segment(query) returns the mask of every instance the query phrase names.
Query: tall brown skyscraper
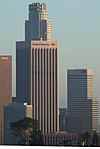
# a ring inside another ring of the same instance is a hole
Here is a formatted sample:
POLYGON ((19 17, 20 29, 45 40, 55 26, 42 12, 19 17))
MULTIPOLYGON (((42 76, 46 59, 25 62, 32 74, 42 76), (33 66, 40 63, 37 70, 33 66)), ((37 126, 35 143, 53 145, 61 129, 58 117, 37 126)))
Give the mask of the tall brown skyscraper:
POLYGON ((3 107, 4 105, 12 102, 12 57, 10 56, 0 56, 0 144, 4 143, 3 142, 3 107))

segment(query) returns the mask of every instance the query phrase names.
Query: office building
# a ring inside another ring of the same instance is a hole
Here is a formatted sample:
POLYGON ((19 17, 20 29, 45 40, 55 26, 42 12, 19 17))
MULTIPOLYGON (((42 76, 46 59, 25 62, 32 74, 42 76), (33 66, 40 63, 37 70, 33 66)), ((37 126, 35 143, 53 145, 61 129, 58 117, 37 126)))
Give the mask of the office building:
POLYGON ((0 144, 4 143, 3 142, 3 125, 4 127, 3 121, 3 117, 4 119, 3 114, 3 106, 8 103, 11 103, 12 101, 12 58, 13 57, 9 56, 3 55, 5 56, 0 56, 0 144))
POLYGON ((56 42, 52 41, 31 41, 31 96, 33 108, 33 118, 39 120, 39 124, 40 128, 43 132, 44 133, 48 133, 56 131, 60 130, 59 129, 59 117, 58 110, 59 105, 58 101, 59 97, 59 93, 58 86, 59 88, 58 75, 58 46, 56 42))
POLYGON ((19 58, 19 63, 18 67, 20 76, 18 76, 19 88, 18 88, 24 99, 27 92, 28 92, 26 100, 30 98, 29 103, 33 105, 33 118, 38 120, 40 129, 44 133, 52 132, 60 130, 59 129, 59 94, 58 67, 58 46, 56 42, 52 41, 37 41, 31 40, 33 41, 29 42, 31 44, 23 44, 23 42, 17 42, 17 52, 19 52, 19 56, 21 57, 21 59, 19 58), (29 51, 28 55, 24 52, 29 51), (25 65, 24 63, 25 60, 25 65), (26 91, 25 93, 23 92, 26 91))
POLYGON ((30 4, 29 7, 29 20, 26 20, 25 23, 25 38, 26 42, 28 40, 50 40, 52 39, 51 35, 52 27, 51 22, 48 18, 47 5, 44 3, 32 3, 34 4, 30 4))
POLYGON ((42 3, 34 3, 30 5, 29 6, 29 20, 26 21, 25 30, 25 41, 20 41, 16 43, 16 102, 27 102, 28 104, 32 104, 33 108, 33 118, 38 120, 39 121, 39 125, 40 131, 41 129, 43 133, 48 133, 56 131, 59 131, 59 87, 58 64, 58 45, 56 41, 51 40, 51 24, 48 18, 47 12, 47 8, 46 4, 42 3))
POLYGON ((29 65, 30 61, 29 56, 30 58, 29 52, 30 46, 29 48, 30 42, 28 41, 35 40, 39 40, 43 41, 44 40, 48 41, 52 40, 52 34, 51 36, 52 28, 51 22, 48 18, 47 5, 44 3, 33 3, 29 5, 29 19, 25 21, 25 41, 17 42, 16 45, 16 97, 15 101, 18 102, 28 102, 26 103, 31 104, 30 101, 30 85, 29 81, 30 79, 29 72, 30 67, 29 65))
POLYGON ((10 103, 12 104, 5 105, 4 108, 4 132, 3 143, 4 145, 8 145, 17 144, 18 142, 17 138, 12 134, 12 130, 10 128, 10 123, 13 122, 19 121, 20 120, 25 118, 23 117, 28 117, 32 118, 32 105, 27 105, 27 103, 10 103))
POLYGON ((98 103, 94 98, 93 80, 93 70, 89 69, 69 69, 67 75, 68 79, 67 83, 68 105, 68 114, 69 118, 68 123, 68 127, 69 131, 73 132, 82 131, 90 131, 94 130, 98 131, 98 103))
POLYGON ((30 48, 26 42, 24 41, 20 41, 16 43, 16 98, 14 98, 14 101, 17 102, 26 103, 31 104, 30 97, 30 54, 29 50, 30 48))

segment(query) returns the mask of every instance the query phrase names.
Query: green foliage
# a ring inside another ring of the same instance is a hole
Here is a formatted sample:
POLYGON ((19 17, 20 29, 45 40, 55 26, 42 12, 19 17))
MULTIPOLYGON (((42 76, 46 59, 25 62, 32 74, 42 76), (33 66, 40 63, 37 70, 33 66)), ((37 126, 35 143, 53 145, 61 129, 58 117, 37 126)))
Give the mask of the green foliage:
POLYGON ((96 131, 94 131, 93 134, 92 142, 92 146, 98 146, 98 135, 96 131))
POLYGON ((98 146, 98 133, 95 131, 90 131, 92 132, 85 131, 87 132, 82 133, 80 137, 80 145, 84 146, 98 146), (85 145, 83 145, 83 144, 84 144, 85 145))
POLYGON ((84 144, 83 143, 85 144, 82 146, 90 146, 91 142, 91 133, 87 131, 83 133, 82 132, 80 139, 80 144, 84 144))
POLYGON ((11 123, 10 126, 14 136, 16 136, 17 140, 18 140, 18 144, 21 145, 33 145, 38 146, 36 145, 40 146, 38 145, 43 145, 43 137, 41 131, 39 129, 37 120, 34 120, 30 118, 26 117, 25 118, 15 122, 11 123))

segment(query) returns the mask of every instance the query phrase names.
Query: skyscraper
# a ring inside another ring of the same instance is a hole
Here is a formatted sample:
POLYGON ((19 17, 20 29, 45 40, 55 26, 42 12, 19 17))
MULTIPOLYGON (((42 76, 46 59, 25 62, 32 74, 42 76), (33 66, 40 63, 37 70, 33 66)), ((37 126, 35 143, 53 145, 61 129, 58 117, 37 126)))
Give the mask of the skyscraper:
POLYGON ((18 41, 20 42, 16 42, 16 100, 14 101, 19 102, 21 102, 31 104, 30 97, 30 53, 29 51, 30 47, 28 43, 29 42, 22 41, 18 41))
POLYGON ((59 116, 58 112, 59 102, 59 93, 58 70, 58 46, 56 42, 52 41, 33 41, 32 39, 31 44, 31 86, 31 99, 33 107, 33 117, 39 121, 39 126, 43 133, 48 133, 56 131, 60 130, 59 129, 59 116))
POLYGON ((29 20, 26 20, 25 23, 25 38, 26 42, 28 40, 50 40, 52 39, 51 35, 52 27, 51 22, 48 18, 47 5, 44 3, 32 3, 34 4, 30 4, 29 7, 29 20))
POLYGON ((68 76, 67 74, 68 79, 67 83, 68 97, 68 114, 69 118, 68 123, 69 121, 68 129, 73 132, 76 131, 86 131, 98 130, 98 103, 94 98, 93 80, 93 70, 89 69, 70 69, 72 70, 68 70, 68 76))
POLYGON ((16 94, 17 98, 16 99, 17 102, 27 102, 33 106, 33 118, 38 120, 40 129, 43 133, 47 133, 57 131, 59 130, 59 99, 59 92, 58 65, 58 43, 52 40, 51 39, 51 26, 49 21, 47 18, 47 8, 46 4, 42 3, 34 3, 30 5, 29 6, 29 16, 30 16, 28 21, 26 21, 26 41, 21 41, 16 43, 16 94))
POLYGON ((26 102, 30 103, 30 79, 29 72, 30 67, 29 65, 30 61, 29 54, 30 54, 29 49, 31 48, 28 46, 32 44, 28 43, 32 40, 39 40, 44 41, 42 40, 48 41, 52 40, 52 34, 51 36, 52 27, 51 22, 48 18, 47 5, 44 3, 33 3, 29 5, 29 20, 26 20, 25 23, 25 41, 22 42, 22 41, 16 43, 16 93, 17 101, 20 102, 26 102))
POLYGON ((0 144, 4 143, 3 142, 3 129, 4 125, 3 120, 4 116, 3 118, 3 109, 4 105, 12 102, 12 58, 13 57, 9 56, 3 55, 5 56, 0 56, 0 144))

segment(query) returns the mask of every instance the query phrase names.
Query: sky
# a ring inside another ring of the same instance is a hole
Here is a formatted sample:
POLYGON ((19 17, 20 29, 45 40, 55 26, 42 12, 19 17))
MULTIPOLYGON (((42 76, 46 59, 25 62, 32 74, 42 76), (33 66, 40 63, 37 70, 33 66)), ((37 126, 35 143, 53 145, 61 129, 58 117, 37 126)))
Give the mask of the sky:
POLYGON ((45 2, 48 6, 48 12, 49 18, 52 22, 53 30, 53 39, 59 42, 59 60, 60 94, 60 107, 66 107, 67 105, 67 89, 66 85, 67 79, 67 69, 76 68, 90 68, 94 70, 94 91, 95 99, 99 100, 100 102, 100 0, 43 0, 39 1, 35 0, 9 0, 11 1, 0 0, 0 54, 5 55, 12 55, 13 57, 13 96, 15 96, 16 90, 16 41, 20 40, 24 40, 25 31, 24 33, 25 28, 24 24, 26 19, 28 19, 28 5, 34 2, 45 2))

